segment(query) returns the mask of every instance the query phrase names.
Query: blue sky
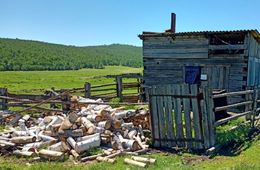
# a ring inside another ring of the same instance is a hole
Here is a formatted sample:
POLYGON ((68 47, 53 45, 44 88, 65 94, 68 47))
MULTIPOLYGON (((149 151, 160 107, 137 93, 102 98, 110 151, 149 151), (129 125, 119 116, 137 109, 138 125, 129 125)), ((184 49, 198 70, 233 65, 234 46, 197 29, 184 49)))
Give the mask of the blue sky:
POLYGON ((137 45, 141 46, 141 40, 136 36, 144 31, 149 31, 162 32, 170 27, 170 13, 174 11, 177 15, 177 32, 189 31, 218 30, 253 29, 260 29, 260 0, 165 0, 0 0, 0 37, 7 38, 15 38, 35 40, 62 44, 82 46, 93 45, 99 45, 116 43, 137 45))

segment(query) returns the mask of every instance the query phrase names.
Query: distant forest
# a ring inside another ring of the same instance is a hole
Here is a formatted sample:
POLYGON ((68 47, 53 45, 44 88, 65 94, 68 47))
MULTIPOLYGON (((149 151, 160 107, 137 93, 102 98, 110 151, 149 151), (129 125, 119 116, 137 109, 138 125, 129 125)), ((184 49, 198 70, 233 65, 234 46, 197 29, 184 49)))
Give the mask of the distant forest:
POLYGON ((133 67, 142 67, 142 48, 134 46, 126 45, 115 44, 111 45, 91 46, 81 47, 61 45, 42 42, 28 40, 12 39, 8 39, 0 38, 0 71, 23 71, 46 70, 77 70, 83 68, 104 68, 104 66, 110 66, 112 65, 117 66, 119 65, 133 67))

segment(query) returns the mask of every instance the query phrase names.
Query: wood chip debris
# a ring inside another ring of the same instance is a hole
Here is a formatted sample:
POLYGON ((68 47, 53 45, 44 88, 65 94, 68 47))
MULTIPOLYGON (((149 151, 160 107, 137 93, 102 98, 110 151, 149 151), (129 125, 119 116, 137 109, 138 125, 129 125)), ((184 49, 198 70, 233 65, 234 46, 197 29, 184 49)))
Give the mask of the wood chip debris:
POLYGON ((134 157, 140 153, 145 153, 148 149, 147 142, 150 140, 149 135, 149 115, 147 109, 126 110, 122 107, 112 108, 110 105, 90 104, 85 103, 103 103, 101 99, 94 100, 80 97, 72 96, 71 101, 70 110, 66 114, 53 112, 43 113, 39 116, 21 115, 17 116, 14 112, 6 111, 8 112, 0 111, 1 124, 10 125, 7 130, 0 132, 0 155, 14 155, 22 157, 31 157, 31 159, 40 157, 41 159, 62 161, 72 155, 75 160, 84 162, 94 160, 115 163, 115 157, 122 154, 129 154, 133 155, 132 159, 124 161, 127 163, 133 164, 141 167, 145 167, 147 163, 154 163, 155 160, 146 158, 134 157), (85 156, 87 151, 95 147, 102 148, 103 153, 95 155, 85 156), (144 163, 137 163, 139 161, 144 163))

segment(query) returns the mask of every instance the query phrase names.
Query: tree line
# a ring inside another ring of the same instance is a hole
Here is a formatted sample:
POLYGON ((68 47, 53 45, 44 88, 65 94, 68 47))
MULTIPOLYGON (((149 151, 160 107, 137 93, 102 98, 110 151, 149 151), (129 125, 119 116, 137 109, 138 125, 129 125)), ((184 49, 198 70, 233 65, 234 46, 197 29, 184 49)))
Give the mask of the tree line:
POLYGON ((92 46, 81 47, 61 45, 42 42, 37 41, 14 39, 8 39, 0 38, 0 71, 23 71, 46 70, 77 70, 83 68, 104 68, 104 66, 117 66, 142 67, 142 48, 137 46, 114 44, 110 45, 92 46))

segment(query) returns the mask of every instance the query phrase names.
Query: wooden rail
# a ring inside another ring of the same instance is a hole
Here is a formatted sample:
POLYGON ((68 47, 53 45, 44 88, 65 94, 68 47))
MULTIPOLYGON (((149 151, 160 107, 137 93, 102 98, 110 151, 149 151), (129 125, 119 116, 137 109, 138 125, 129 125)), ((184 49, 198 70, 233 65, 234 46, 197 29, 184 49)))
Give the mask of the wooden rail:
POLYGON ((244 117, 245 115, 246 121, 246 122, 250 122, 254 127, 254 123, 257 117, 257 115, 260 110, 259 106, 258 108, 258 103, 260 103, 260 101, 258 93, 259 89, 256 87, 250 87, 254 89, 252 89, 243 91, 232 92, 214 95, 212 95, 213 100, 214 99, 224 97, 232 97, 241 95, 245 95, 244 100, 246 100, 238 103, 236 103, 228 104, 224 106, 216 107, 213 110, 216 112, 222 111, 230 109, 233 109, 238 107, 245 106, 244 108, 244 112, 240 113, 236 113, 233 115, 229 117, 219 120, 214 123, 214 127, 216 127, 226 123, 232 120, 236 119, 240 117, 244 117))

